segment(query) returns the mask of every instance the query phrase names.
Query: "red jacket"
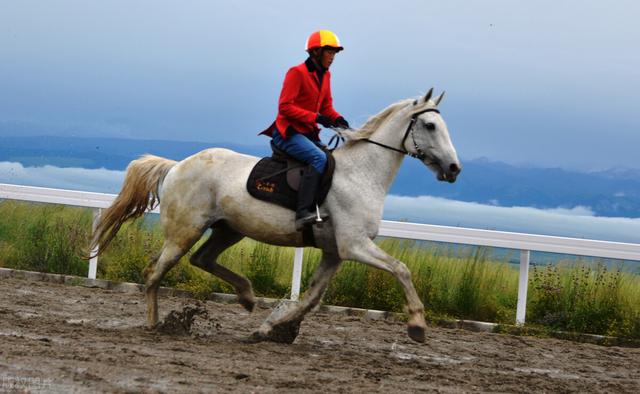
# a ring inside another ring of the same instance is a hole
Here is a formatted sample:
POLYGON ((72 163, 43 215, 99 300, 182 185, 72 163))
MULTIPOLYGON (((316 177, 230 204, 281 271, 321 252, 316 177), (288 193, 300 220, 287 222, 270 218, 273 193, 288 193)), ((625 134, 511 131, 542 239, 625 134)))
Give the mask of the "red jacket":
POLYGON ((275 127, 286 140, 288 127, 298 132, 308 135, 318 141, 320 129, 316 126, 316 118, 318 113, 328 117, 334 122, 340 115, 333 107, 330 83, 330 72, 326 70, 322 79, 322 86, 313 64, 309 58, 307 61, 289 69, 286 75, 279 100, 278 114, 274 123, 260 134, 265 134, 271 136, 275 127))

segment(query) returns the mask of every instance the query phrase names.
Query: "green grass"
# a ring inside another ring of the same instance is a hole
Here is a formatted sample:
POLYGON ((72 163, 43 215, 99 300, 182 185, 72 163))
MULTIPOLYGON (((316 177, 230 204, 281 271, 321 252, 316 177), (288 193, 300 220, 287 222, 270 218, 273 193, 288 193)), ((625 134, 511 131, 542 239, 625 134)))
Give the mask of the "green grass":
MULTIPOLYGON (((448 317, 510 324, 514 323, 517 298, 518 269, 506 261, 491 261, 489 249, 426 246, 419 242, 384 238, 377 243, 389 254, 406 263, 413 275, 413 282, 426 308, 428 317, 437 318, 448 317)), ((575 263, 561 262, 552 266, 531 268, 526 322, 553 329, 635 338, 640 338, 640 276, 579 261, 575 263)), ((22 269, 87 276, 88 263, 79 257, 85 252, 90 234, 91 210, 61 206, 0 201, 0 266, 22 269)), ((323 303, 328 304, 402 312, 405 304, 404 294, 400 286, 390 274, 358 263, 348 261, 343 263, 326 292, 323 303)), ((221 255, 219 261, 229 268, 248 277, 252 282, 256 295, 278 298, 289 296, 294 248, 275 247, 245 239, 221 255)), ((109 248, 99 259, 98 278, 142 283, 142 271, 160 250, 163 238, 160 230, 154 221, 139 220, 124 225, 109 248)), ((189 253, 164 278, 163 285, 189 290, 204 298, 211 292, 234 293, 230 285, 188 263, 189 253)), ((307 290, 321 255, 318 250, 307 248, 304 255, 301 290, 307 290)))
POLYGON ((528 321, 563 330, 617 336, 640 338, 640 308, 637 303, 640 299, 640 281, 638 276, 627 274, 618 269, 612 271, 602 264, 590 265, 578 264, 571 266, 547 266, 543 268, 534 267, 532 271, 532 279, 529 285, 532 294, 528 310, 528 321))
POLYGON ((81 258, 82 248, 90 234, 91 224, 91 216, 88 210, 64 206, 27 204, 10 201, 1 201, 0 206, 0 265, 6 267, 63 274, 82 275, 87 276, 87 262, 81 258))

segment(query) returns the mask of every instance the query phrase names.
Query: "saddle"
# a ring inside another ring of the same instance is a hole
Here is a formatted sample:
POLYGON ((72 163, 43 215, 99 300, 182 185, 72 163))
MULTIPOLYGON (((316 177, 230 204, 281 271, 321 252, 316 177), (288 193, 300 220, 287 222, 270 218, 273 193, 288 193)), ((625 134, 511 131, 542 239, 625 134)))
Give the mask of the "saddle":
MULTIPOLYGON (((276 204, 294 211, 297 207, 297 192, 303 170, 307 165, 293 158, 283 151, 279 149, 271 141, 272 156, 263 158, 254 166, 248 178, 247 187, 249 194, 258 199, 276 204)), ((330 188, 335 167, 335 160, 328 149, 323 149, 327 157, 327 166, 320 182, 317 199, 318 206, 322 204, 326 197, 330 188)))

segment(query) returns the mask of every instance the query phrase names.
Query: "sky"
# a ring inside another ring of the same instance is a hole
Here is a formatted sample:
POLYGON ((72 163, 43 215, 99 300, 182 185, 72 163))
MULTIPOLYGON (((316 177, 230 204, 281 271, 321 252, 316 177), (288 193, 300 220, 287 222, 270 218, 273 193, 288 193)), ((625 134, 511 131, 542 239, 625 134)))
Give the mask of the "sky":
MULTIPOLYGON (((336 31, 345 49, 331 66, 334 106, 356 127, 393 102, 423 94, 431 87, 447 93, 440 108, 462 162, 481 157, 511 164, 579 170, 599 170, 619 167, 640 168, 636 147, 640 146, 640 113, 636 96, 640 89, 640 3, 622 0, 606 3, 595 1, 429 1, 425 0, 296 2, 290 1, 126 1, 90 2, 79 0, 34 1, 0 0, 0 135, 47 135, 193 141, 255 145, 269 141, 256 135, 274 120, 282 81, 287 69, 305 60, 304 43, 310 33, 321 28, 336 31)), ((500 207, 429 197, 389 196, 385 203, 385 218, 437 224, 640 243, 639 219, 595 217, 589 207, 570 207, 546 210, 523 207, 500 207)), ((20 163, 0 162, 0 182, 112 193, 119 192, 123 172, 53 167, 23 167, 20 163)))
POLYGON ((81 0, 34 1, 0 0, 0 136, 41 134, 175 140, 259 144, 261 139, 255 135, 274 120, 283 77, 288 68, 305 60, 304 43, 308 34, 317 29, 331 29, 339 35, 345 50, 338 55, 331 69, 335 108, 356 127, 392 102, 422 94, 431 87, 448 92, 440 108, 461 159, 484 157, 513 164, 588 170, 622 167, 640 168, 637 152, 640 141, 640 116, 636 94, 640 91, 640 3, 633 1, 426 1, 422 0, 293 2, 289 1, 127 1, 89 2, 81 0))

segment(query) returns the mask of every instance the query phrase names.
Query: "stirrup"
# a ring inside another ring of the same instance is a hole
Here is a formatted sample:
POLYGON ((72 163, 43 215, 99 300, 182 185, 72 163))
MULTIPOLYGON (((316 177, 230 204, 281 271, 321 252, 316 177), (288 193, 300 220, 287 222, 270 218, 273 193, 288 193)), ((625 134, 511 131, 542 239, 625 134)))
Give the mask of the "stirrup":
POLYGON ((296 231, 300 231, 304 229, 308 225, 314 225, 323 223, 330 216, 327 214, 321 214, 317 204, 315 212, 310 211, 305 215, 299 218, 296 218, 295 223, 296 231))
POLYGON ((309 212, 309 215, 304 216, 296 219, 295 222, 296 231, 302 231, 306 226, 316 224, 316 215, 313 213, 309 212))

